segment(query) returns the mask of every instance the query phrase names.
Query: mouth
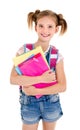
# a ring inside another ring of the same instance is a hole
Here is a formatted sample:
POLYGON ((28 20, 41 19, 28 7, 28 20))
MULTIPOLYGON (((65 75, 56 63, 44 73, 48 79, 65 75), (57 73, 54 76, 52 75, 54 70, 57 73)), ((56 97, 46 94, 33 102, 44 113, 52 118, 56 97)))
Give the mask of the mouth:
POLYGON ((41 36, 46 38, 50 36, 50 34, 41 34, 41 36))

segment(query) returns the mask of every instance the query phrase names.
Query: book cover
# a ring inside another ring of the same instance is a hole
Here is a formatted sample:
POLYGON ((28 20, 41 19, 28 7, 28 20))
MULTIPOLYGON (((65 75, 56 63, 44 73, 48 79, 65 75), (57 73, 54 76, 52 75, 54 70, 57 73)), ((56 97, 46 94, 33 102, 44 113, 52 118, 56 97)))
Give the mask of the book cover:
POLYGON ((38 46, 38 47, 23 54, 19 56, 14 57, 13 60, 15 66, 16 66, 27 59, 33 55, 38 54, 36 53, 41 53, 41 54, 45 61, 48 66, 49 66, 47 62, 42 49, 41 46, 38 46))
MULTIPOLYGON (((49 70, 49 67, 46 63, 41 53, 37 53, 37 54, 28 59, 21 63, 17 66, 15 67, 17 68, 15 68, 18 73, 18 74, 28 76, 38 76, 42 75, 45 71, 49 70)), ((57 82, 55 81, 54 83, 54 81, 50 83, 41 83, 35 84, 33 85, 37 88, 41 88, 48 87, 55 84, 57 82)), ((36 95, 36 98, 39 98, 43 95, 36 95)))

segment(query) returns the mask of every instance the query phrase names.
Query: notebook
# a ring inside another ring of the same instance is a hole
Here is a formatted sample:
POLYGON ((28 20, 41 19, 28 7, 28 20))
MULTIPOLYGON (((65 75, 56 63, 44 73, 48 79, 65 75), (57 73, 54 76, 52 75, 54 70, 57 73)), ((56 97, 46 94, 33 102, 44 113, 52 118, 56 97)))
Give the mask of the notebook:
MULTIPOLYGON (((40 76, 41 75, 48 70, 49 70, 49 67, 46 63, 41 53, 38 53, 34 55, 28 59, 17 65, 15 68, 18 74, 22 75, 33 76, 40 76)), ((48 87, 57 83, 56 80, 54 83, 54 81, 50 83, 41 83, 35 84, 33 85, 37 88, 41 88, 48 87)), ((39 98, 43 95, 36 95, 36 98, 39 98)))
POLYGON ((15 66, 16 66, 27 59, 33 55, 34 55, 40 52, 42 55, 42 56, 44 59, 47 65, 49 66, 47 62, 42 49, 41 46, 38 46, 38 47, 23 54, 19 56, 14 57, 13 60, 15 66))

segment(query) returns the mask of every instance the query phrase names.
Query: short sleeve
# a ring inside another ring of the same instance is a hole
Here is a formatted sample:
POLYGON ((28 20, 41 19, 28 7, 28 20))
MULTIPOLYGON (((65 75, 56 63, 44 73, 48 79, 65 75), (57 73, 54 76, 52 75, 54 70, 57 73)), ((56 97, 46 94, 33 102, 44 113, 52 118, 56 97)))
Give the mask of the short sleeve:
POLYGON ((20 55, 24 53, 24 45, 22 47, 21 46, 17 52, 17 55, 20 55))
POLYGON ((58 62, 64 59, 61 53, 58 53, 58 56, 57 63, 60 63, 58 62))

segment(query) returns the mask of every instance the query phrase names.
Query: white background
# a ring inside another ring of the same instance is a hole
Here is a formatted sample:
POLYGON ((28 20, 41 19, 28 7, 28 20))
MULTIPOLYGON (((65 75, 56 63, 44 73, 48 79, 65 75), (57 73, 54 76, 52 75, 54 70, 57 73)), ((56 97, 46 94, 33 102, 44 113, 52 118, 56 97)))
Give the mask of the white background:
MULTIPOLYGON (((79 8, 80 8, 79 4, 79 0, 70 1, 66 0, 14 0, 12 1, 8 0, 4 0, 0 1, 0 130, 21 130, 21 126, 20 111, 20 107, 18 99, 19 99, 19 95, 18 86, 11 85, 9 80, 10 78, 10 73, 13 63, 12 59, 15 55, 16 51, 18 50, 21 45, 27 42, 33 42, 37 39, 36 34, 28 30, 27 25, 27 13, 30 11, 34 11, 37 9, 43 10, 44 9, 50 9, 58 13, 62 13, 65 17, 68 23, 68 29, 67 33, 63 36, 61 37, 57 36, 52 39, 51 44, 56 45, 57 48, 59 48, 64 57, 64 62, 65 70, 67 81, 67 91, 64 93, 60 94, 61 96, 61 102, 64 114, 64 115, 58 122, 56 128, 56 130, 79 130, 80 128, 80 124, 79 120, 80 116, 80 57, 79 59, 80 51, 79 47, 80 41, 80 21, 79 8)), ((40 123, 39 130, 42 130, 41 123, 40 121, 40 123)))

